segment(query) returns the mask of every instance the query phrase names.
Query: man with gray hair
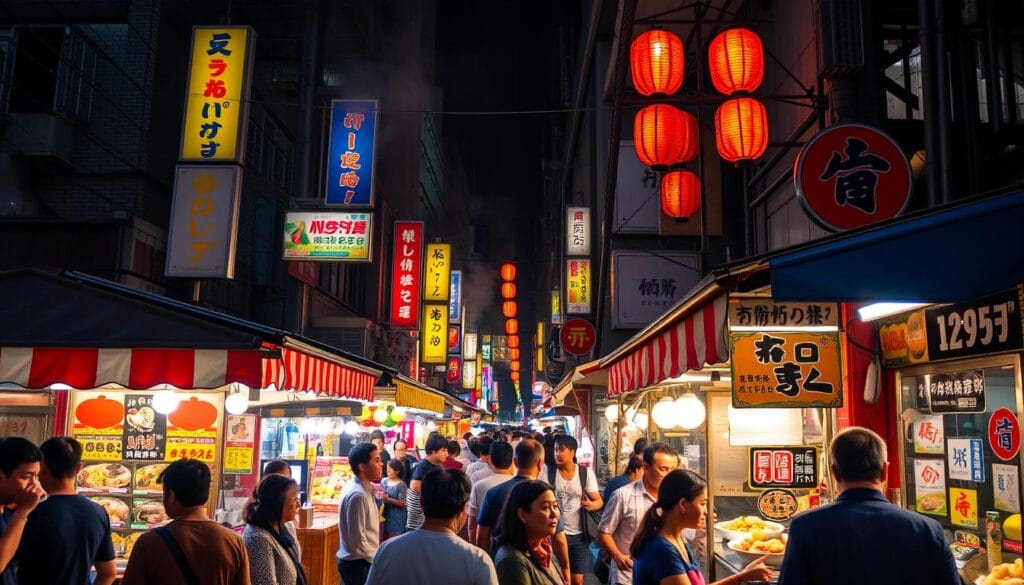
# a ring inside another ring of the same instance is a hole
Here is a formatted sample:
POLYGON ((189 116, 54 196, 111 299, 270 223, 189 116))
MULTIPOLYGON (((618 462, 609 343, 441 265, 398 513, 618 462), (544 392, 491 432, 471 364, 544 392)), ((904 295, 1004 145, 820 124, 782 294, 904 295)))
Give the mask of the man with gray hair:
POLYGON ((830 445, 831 462, 830 471, 838 486, 839 495, 834 503, 799 515, 792 520, 786 553, 781 569, 779 585, 850 585, 868 583, 879 585, 960 585, 960 579, 951 551, 945 540, 942 528, 937 521, 902 509, 889 503, 884 495, 889 466, 886 446, 882 438, 871 430, 851 426, 835 436, 830 445))

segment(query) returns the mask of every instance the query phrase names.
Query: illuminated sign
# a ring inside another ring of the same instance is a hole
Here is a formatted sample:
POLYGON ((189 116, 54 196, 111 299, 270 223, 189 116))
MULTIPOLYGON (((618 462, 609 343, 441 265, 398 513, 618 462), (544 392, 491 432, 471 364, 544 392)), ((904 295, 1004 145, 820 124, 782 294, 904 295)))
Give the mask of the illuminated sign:
POLYGON ((287 260, 293 259, 315 261, 342 261, 371 262, 372 223, 372 213, 322 212, 301 212, 291 211, 286 213, 283 235, 284 240, 283 257, 287 260))
POLYGON ((566 253, 570 256, 589 256, 591 249, 590 238, 590 212, 589 208, 581 207, 568 207, 566 214, 567 221, 566 244, 566 253))
POLYGON ((448 317, 447 304, 438 304, 424 303, 423 308, 423 327, 421 335, 422 351, 422 364, 447 364, 447 337, 448 317))
POLYGON ((194 27, 188 79, 184 119, 179 159, 187 161, 241 162, 244 151, 244 139, 248 122, 247 109, 251 74, 252 46, 256 34, 251 28, 242 26, 229 27, 194 27))
POLYGON ((422 261, 423 223, 412 221, 396 221, 394 247, 392 259, 391 302, 391 328, 396 329, 414 329, 419 327, 420 282, 422 261))
POLYGON ((475 389, 477 374, 476 360, 466 360, 463 362, 462 377, 462 387, 465 389, 475 389))
POLYGON ((551 324, 561 324, 562 320, 561 315, 561 305, 560 292, 557 290, 552 290, 551 295, 551 324))
POLYGON ((233 165, 206 166, 178 165, 176 169, 170 226, 168 232, 168 247, 165 274, 172 277, 233 278, 242 171, 240 167, 233 165))
POLYGON ((591 310, 592 287, 590 259, 568 259, 567 263, 566 280, 567 314, 589 314, 591 310))
POLYGON ((378 104, 377 100, 333 100, 332 105, 325 193, 326 204, 344 206, 372 206, 374 201, 373 187, 378 104))
POLYGON ((478 335, 475 333, 465 333, 463 336, 463 346, 462 357, 466 360, 471 360, 476 358, 478 347, 478 335))
POLYGON ((451 270, 450 281, 449 318, 452 321, 459 321, 461 318, 462 302, 462 270, 451 270))
POLYGON ((426 268, 424 280, 423 297, 425 302, 444 301, 449 301, 451 244, 431 243, 426 245, 426 255, 424 260, 426 268))

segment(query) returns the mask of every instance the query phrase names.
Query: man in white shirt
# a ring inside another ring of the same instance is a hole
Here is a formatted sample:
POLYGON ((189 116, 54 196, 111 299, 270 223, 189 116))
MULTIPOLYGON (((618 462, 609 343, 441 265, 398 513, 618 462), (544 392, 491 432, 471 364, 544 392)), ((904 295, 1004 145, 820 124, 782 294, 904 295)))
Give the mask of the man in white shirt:
POLYGON ((494 468, 491 475, 486 476, 473 484, 469 504, 469 533, 471 542, 477 542, 476 531, 476 519, 485 496, 490 488, 510 480, 514 476, 513 459, 513 450, 510 444, 505 442, 496 442, 490 441, 488 459, 494 468))
POLYGON ((372 483, 381 479, 382 467, 380 453, 373 443, 361 443, 350 449, 349 462, 355 476, 343 487, 339 504, 339 532, 338 569, 344 585, 365 585, 373 561, 379 547, 379 515, 372 483))
POLYGON ((584 577, 590 566, 590 557, 588 539, 584 532, 583 511, 596 512, 602 508, 603 503, 594 474, 588 473, 575 463, 575 459, 578 443, 574 437, 561 434, 554 437, 554 451, 555 467, 548 467, 547 482, 555 487, 555 493, 564 523, 564 529, 569 550, 569 557, 572 585, 582 585, 584 577))
POLYGON ((494 472, 491 466, 490 449, 495 440, 489 436, 484 435, 477 438, 476 449, 477 447, 478 460, 470 464, 466 472, 472 483, 476 483, 494 472))
POLYGON ((465 473, 455 468, 430 471, 421 482, 421 504, 425 519, 421 527, 383 543, 371 568, 367 581, 367 585, 434 585, 440 583, 447 585, 498 585, 495 568, 488 553, 456 536, 467 520, 466 509, 472 487, 465 473))

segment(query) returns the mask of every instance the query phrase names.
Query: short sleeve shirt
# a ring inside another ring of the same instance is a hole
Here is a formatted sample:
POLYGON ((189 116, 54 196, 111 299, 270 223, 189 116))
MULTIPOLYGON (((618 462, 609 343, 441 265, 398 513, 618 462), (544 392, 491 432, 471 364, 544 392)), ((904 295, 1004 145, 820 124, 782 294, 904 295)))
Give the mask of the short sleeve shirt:
POLYGON ((436 465, 425 459, 419 462, 415 467, 412 474, 412 480, 418 480, 422 481, 423 478, 432 471, 443 468, 439 465, 436 465))
POLYGON ((52 495, 38 505, 29 516, 17 553, 18 567, 18 582, 25 585, 84 585, 88 583, 90 570, 94 563, 114 560, 115 554, 112 542, 109 516, 101 505, 80 495, 52 495))
MULTIPOLYGON (((655 536, 648 539, 634 560, 632 578, 633 585, 658 585, 663 578, 678 575, 686 575, 691 585, 704 585, 704 579, 698 568, 685 560, 673 544, 661 536, 655 536)), ((692 551, 687 547, 687 554, 693 559, 692 551)))
MULTIPOLYGON (((558 469, 554 469, 555 485, 555 493, 564 522, 565 531, 567 535, 581 534, 583 529, 580 515, 583 493, 581 489, 582 472, 580 466, 576 464, 574 474, 571 479, 564 479, 558 469)), ((586 494, 598 492, 598 485, 594 474, 588 470, 587 476, 586 494)))

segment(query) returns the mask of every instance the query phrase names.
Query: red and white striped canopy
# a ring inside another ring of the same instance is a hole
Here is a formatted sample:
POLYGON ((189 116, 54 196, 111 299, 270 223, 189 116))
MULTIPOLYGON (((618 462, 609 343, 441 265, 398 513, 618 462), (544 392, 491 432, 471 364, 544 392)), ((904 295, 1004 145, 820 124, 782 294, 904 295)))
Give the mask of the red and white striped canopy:
POLYGON ((280 359, 264 359, 262 366, 262 387, 266 388, 272 384, 279 390, 302 391, 312 390, 318 394, 333 397, 372 401, 377 377, 312 355, 282 347, 280 359))
POLYGON ((54 384, 65 384, 74 388, 95 388, 105 384, 116 384, 133 389, 149 389, 166 383, 179 388, 217 388, 235 382, 258 388, 260 381, 260 350, 141 349, 123 348, 80 348, 2 347, 0 351, 0 383, 13 383, 26 388, 37 389, 46 388, 54 384))
POLYGON ((691 370, 698 370, 709 364, 721 363, 728 359, 728 344, 725 337, 727 314, 727 294, 722 294, 713 301, 690 314, 667 330, 644 342, 638 347, 609 366, 609 395, 613 396, 653 385, 670 378, 677 377, 691 370))

